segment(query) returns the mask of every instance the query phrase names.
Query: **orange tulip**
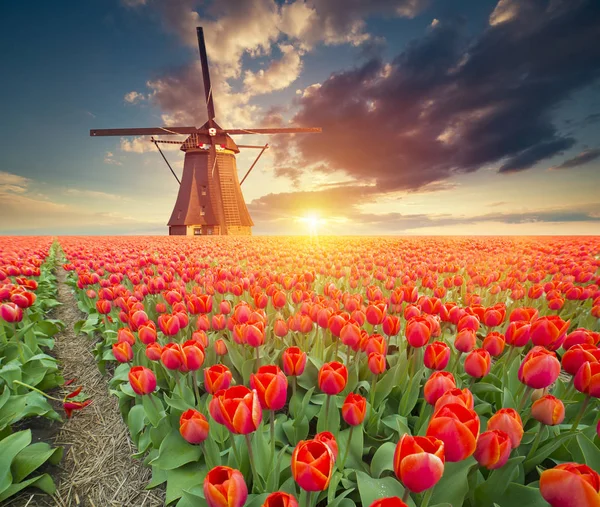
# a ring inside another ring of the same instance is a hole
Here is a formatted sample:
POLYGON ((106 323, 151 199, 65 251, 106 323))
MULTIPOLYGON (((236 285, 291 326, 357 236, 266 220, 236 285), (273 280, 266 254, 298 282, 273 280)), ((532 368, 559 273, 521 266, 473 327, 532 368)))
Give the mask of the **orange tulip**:
POLYGON ((162 348, 159 343, 155 342, 150 344, 146 346, 146 350, 145 351, 146 357, 152 361, 157 361, 161 360, 162 348))
POLYGON ((458 332, 454 342, 454 347, 459 351, 463 353, 467 353, 474 349, 476 345, 476 335, 474 330, 468 328, 464 328, 458 332))
POLYGON ((505 342, 509 345, 515 347, 522 347, 526 345, 529 341, 530 337, 530 330, 531 326, 528 321, 523 321, 519 320, 517 321, 512 321, 508 326, 505 333, 505 342))
POLYGON ((427 403, 434 406, 438 399, 448 390, 456 388, 456 383, 452 373, 444 371, 434 371, 424 385, 424 397, 427 403))
POLYGON ((481 347, 486 350, 491 356, 496 357, 500 356, 504 350, 505 346, 505 339, 504 335, 498 332, 490 332, 485 338, 481 347))
POLYGON ((349 393, 346 398, 342 406, 341 412, 343 418, 346 423, 352 426, 356 426, 362 424, 366 413, 366 399, 362 396, 353 393, 349 393))
POLYGON ((574 387, 580 392, 592 397, 600 398, 600 362, 586 362, 581 365, 573 380, 574 387))
POLYGON ((443 475, 445 458, 444 449, 444 443, 440 440, 431 436, 425 437, 419 436, 413 437, 405 433, 396 446, 394 457, 394 470, 396 475, 408 490, 418 493, 434 487, 443 475))
POLYGON ((388 336, 394 336, 398 334, 400 329, 400 320, 398 316, 392 315, 386 315, 382 323, 382 329, 384 333, 388 336))
POLYGON ((215 394, 209 405, 209 410, 211 415, 216 422, 225 426, 230 432, 245 435, 256 431, 262 419, 262 412, 259 399, 256 391, 240 385, 219 391, 215 394))
POLYGON ((344 365, 336 361, 325 363, 319 370, 318 378, 319 388, 328 395, 335 395, 344 390, 348 379, 348 370, 344 365))
POLYGON ((192 444, 199 444, 205 440, 208 436, 209 430, 209 424, 205 416, 196 410, 194 409, 189 409, 183 413, 180 418, 180 433, 186 441, 192 444))
POLYGON ((462 389, 455 388, 447 391, 436 401, 434 408, 434 412, 438 411, 442 406, 452 403, 457 403, 461 404, 467 408, 471 410, 474 408, 474 399, 472 394, 470 390, 466 388, 462 389))
POLYGON ((547 387, 554 383, 560 374, 561 366, 557 358, 555 353, 547 350, 542 347, 535 347, 526 355, 521 364, 518 373, 519 380, 526 385, 534 389, 542 389, 547 387))
POLYGON ((524 432, 521 418, 517 411, 511 408, 501 408, 488 420, 487 429, 490 430, 500 430, 509 435, 512 448, 517 448, 520 444, 524 432))
POLYGON ((490 470, 500 468, 505 465, 510 455, 512 449, 511 442, 509 435, 503 431, 499 430, 490 430, 480 434, 474 456, 480 465, 490 470))
POLYGON ((476 446, 476 442, 479 434, 480 422, 477 413, 461 404, 455 403, 450 403, 442 407, 434 413, 427 428, 426 435, 434 437, 444 442, 446 460, 450 462, 456 462, 465 459, 474 453, 476 446))
POLYGON ((288 493, 283 492, 279 491, 279 492, 272 493, 267 497, 261 507, 298 507, 298 502, 294 496, 288 493))
POLYGON ((219 356, 221 356, 226 355, 228 350, 225 341, 223 339, 219 339, 214 342, 215 353, 219 356))
POLYGON ((213 395, 217 392, 229 388, 232 378, 232 373, 224 364, 217 364, 204 369, 204 388, 208 393, 213 395))
POLYGON ((464 366, 465 372, 472 377, 481 378, 487 375, 491 368, 491 357, 488 351, 484 349, 475 349, 469 353, 465 359, 464 366))
POLYGON ((242 507, 246 502, 248 495, 248 491, 243 476, 240 471, 224 466, 219 466, 210 470, 206 476, 203 485, 204 495, 209 507, 242 507))
POLYGON ((405 334, 408 342, 412 347, 418 348, 427 344, 431 336, 431 325, 428 319, 425 317, 416 316, 418 317, 413 317, 407 322, 405 334))
POLYGON ((194 340, 188 340, 181 346, 182 360, 182 364, 179 370, 184 372, 189 371, 196 371, 201 367, 205 359, 204 349, 194 340))
POLYGON ((163 348, 161 356, 161 360, 163 364, 167 369, 174 370, 178 370, 182 367, 183 363, 183 355, 181 347, 178 343, 167 343, 163 348))
POLYGON ((551 395, 544 395, 533 403, 531 409, 531 416, 538 421, 543 424, 550 426, 561 424, 565 417, 565 408, 563 402, 559 399, 551 395))
POLYGON ((531 324, 531 329, 530 333, 532 342, 537 346, 542 346, 550 350, 557 350, 562 344, 566 337, 566 333, 569 326, 570 321, 564 322, 558 315, 540 317, 531 324))
POLYGON ((307 491, 322 491, 327 489, 333 471, 334 461, 334 457, 329 447, 322 442, 315 440, 308 440, 306 441, 300 441, 293 451, 291 462, 291 466, 292 474, 295 480, 301 488, 307 491))
POLYGON ((436 341, 426 346, 424 354, 424 364, 427 368, 435 370, 443 370, 447 365, 449 361, 451 353, 450 347, 445 342, 436 341))
POLYGON ((250 387, 257 392, 260 402, 262 408, 269 410, 280 410, 285 405, 287 397, 287 392, 288 384, 286 376, 280 368, 274 365, 266 365, 260 367, 256 374, 250 374, 250 387))
POLYGON ((334 436, 331 432, 325 431, 319 433, 315 436, 315 440, 322 442, 327 445, 330 449, 333 455, 335 461, 338 455, 338 447, 337 442, 334 436))
POLYGON ((135 366, 130 369, 128 376, 130 384, 135 393, 139 395, 151 394, 156 388, 156 378, 152 370, 141 366, 135 366))
POLYGON ((542 497, 553 507, 600 507, 600 475, 595 471, 586 465, 575 463, 563 463, 553 468, 543 471, 540 477, 539 486, 542 497))
POLYGON ((302 374, 306 365, 307 357, 306 353, 297 347, 289 347, 284 351, 282 356, 283 370, 287 376, 298 376, 302 374))
POLYGON ((587 344, 577 344, 568 349, 563 356, 561 362, 563 370, 573 376, 575 375, 583 363, 588 362, 598 362, 600 359, 600 349, 593 345, 587 344))
POLYGON ((133 351, 130 344, 127 342, 123 342, 119 343, 113 344, 112 349, 113 354, 116 360, 121 363, 125 363, 131 361, 133 358, 133 351))
POLYGON ((386 370, 386 357, 379 353, 375 352, 371 352, 368 356, 368 365, 369 369, 374 375, 378 375, 382 373, 386 370))
POLYGON ((371 503, 370 507, 408 507, 406 503, 405 503, 398 497, 386 497, 378 499, 371 503))

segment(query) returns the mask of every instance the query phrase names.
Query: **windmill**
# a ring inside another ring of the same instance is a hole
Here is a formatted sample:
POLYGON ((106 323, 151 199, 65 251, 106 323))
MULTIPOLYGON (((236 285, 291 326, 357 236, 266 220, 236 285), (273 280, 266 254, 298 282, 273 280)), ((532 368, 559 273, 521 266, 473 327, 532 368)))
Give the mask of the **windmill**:
POLYGON ((321 128, 275 128, 223 129, 215 122, 215 114, 203 28, 197 27, 197 33, 208 119, 200 128, 190 126, 178 127, 174 126, 149 128, 101 129, 90 130, 90 136, 145 136, 168 135, 188 135, 184 142, 151 138, 171 171, 179 183, 179 190, 175 206, 168 223, 169 235, 249 235, 254 224, 244 201, 241 186, 269 145, 236 145, 231 136, 247 134, 284 134, 321 132, 321 128), (181 182, 177 177, 160 148, 159 143, 180 144, 180 149, 185 153, 183 172, 181 182), (238 177, 235 155, 240 152, 240 148, 255 148, 261 150, 240 183, 238 177))

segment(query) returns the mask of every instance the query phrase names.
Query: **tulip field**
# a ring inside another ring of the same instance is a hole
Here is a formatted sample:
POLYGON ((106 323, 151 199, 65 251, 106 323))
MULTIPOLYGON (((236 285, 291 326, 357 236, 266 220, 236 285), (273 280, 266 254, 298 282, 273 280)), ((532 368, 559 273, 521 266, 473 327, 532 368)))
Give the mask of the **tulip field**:
POLYGON ((373 238, 185 237, 63 237, 53 238, 7 238, 0 243, 0 502, 31 486, 53 495, 53 474, 63 451, 51 442, 32 442, 27 419, 77 417, 93 402, 83 386, 68 385, 52 352, 54 336, 64 325, 53 318, 58 270, 65 270, 82 318, 73 324, 79 339, 88 344, 128 427, 134 454, 152 473, 147 488, 164 490, 165 504, 180 507, 302 506, 527 507, 600 507, 600 237, 373 238))

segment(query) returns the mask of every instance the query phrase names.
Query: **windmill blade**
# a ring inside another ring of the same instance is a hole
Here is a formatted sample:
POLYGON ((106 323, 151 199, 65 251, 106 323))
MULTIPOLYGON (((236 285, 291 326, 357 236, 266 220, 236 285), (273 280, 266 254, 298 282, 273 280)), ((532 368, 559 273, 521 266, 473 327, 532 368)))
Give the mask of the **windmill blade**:
POLYGON ((263 128, 241 129, 227 129, 223 131, 227 134, 231 135, 254 134, 281 134, 304 133, 319 133, 323 130, 319 127, 311 127, 303 128, 297 127, 299 128, 263 128))
POLYGON ((196 127, 188 126, 186 127, 166 127, 144 128, 105 129, 94 129, 90 130, 90 136, 96 137, 101 136, 134 136, 157 135, 172 135, 193 134, 197 132, 196 127))
POLYGON ((240 187, 241 186, 249 175, 252 170, 255 166, 262 155, 266 149, 270 148, 269 147, 268 143, 264 145, 256 158, 244 176, 240 183, 240 187))
POLYGON ((212 90, 210 79, 207 54, 202 26, 197 28, 197 34, 201 64, 203 79, 208 118, 209 122, 214 119, 215 115, 212 90))
POLYGON ((181 185, 181 181, 180 180, 174 171, 164 154, 160 148, 158 144, 158 141, 153 138, 151 140, 155 145, 166 164, 177 181, 179 185, 181 185))

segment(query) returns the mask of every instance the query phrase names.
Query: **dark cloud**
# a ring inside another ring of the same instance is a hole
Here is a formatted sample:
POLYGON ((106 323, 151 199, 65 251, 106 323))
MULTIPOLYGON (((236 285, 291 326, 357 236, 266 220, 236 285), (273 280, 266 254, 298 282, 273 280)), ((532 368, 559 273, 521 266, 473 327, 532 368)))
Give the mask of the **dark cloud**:
POLYGON ((374 181, 381 192, 416 189, 447 178, 454 173, 474 171, 485 165, 501 163, 500 172, 522 171, 573 146, 575 139, 559 132, 552 119, 557 107, 579 90, 594 83, 600 76, 600 3, 596 0, 502 0, 502 13, 497 9, 488 27, 475 39, 469 39, 463 26, 458 22, 434 24, 425 36, 415 41, 389 63, 374 58, 357 68, 331 75, 320 87, 313 87, 298 99, 299 110, 294 119, 295 124, 323 126, 323 135, 298 136, 291 141, 297 152, 288 147, 278 151, 280 167, 305 167, 318 163, 324 171, 342 170, 361 183, 374 181))
POLYGON ((580 166, 597 159, 600 158, 600 149, 591 149, 583 152, 571 158, 566 160, 559 165, 552 169, 567 169, 576 167, 580 166))

